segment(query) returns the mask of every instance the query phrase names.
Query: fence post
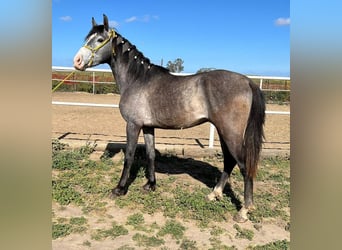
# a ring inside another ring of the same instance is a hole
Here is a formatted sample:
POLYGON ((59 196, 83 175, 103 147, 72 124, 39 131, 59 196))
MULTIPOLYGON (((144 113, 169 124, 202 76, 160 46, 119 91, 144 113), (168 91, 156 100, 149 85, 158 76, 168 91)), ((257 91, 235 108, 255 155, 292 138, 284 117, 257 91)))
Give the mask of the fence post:
POLYGON ((215 127, 214 125, 210 123, 209 139, 209 148, 213 148, 214 144, 214 137, 215 127))
POLYGON ((263 79, 261 77, 260 82, 260 86, 259 86, 262 91, 262 89, 263 79))
POLYGON ((93 94, 95 94, 95 73, 93 70, 93 94))

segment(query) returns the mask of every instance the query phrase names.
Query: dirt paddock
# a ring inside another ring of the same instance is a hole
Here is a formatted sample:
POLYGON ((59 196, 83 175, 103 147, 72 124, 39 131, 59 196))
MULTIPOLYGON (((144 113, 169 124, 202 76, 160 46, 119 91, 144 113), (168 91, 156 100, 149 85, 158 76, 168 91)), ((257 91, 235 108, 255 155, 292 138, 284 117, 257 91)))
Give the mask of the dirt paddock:
MULTIPOLYGON (((289 223, 290 209, 287 200, 287 194, 289 187, 289 169, 279 169, 267 163, 259 169, 268 169, 262 171, 277 178, 284 175, 285 179, 278 183, 277 179, 270 181, 255 181, 255 194, 259 195, 258 202, 266 201, 267 205, 260 208, 269 207, 285 215, 285 220, 283 216, 265 214, 259 223, 249 221, 239 226, 243 229, 253 233, 253 240, 237 237, 236 223, 232 219, 232 213, 228 212, 223 222, 212 222, 204 228, 199 228, 195 220, 184 219, 178 215, 175 220, 186 227, 182 241, 192 242, 197 248, 181 248, 181 241, 173 238, 169 235, 161 237, 165 242, 164 246, 148 247, 140 244, 134 237, 142 235, 150 239, 156 236, 157 229, 144 228, 145 232, 127 225, 128 218, 136 213, 143 214, 145 225, 156 225, 160 227, 165 224, 171 218, 159 211, 150 215, 139 206, 129 207, 120 207, 117 199, 100 198, 96 192, 84 197, 91 197, 88 206, 102 204, 106 206, 85 212, 86 205, 78 206, 74 204, 62 205, 52 200, 53 221, 62 225, 66 221, 71 221, 71 218, 82 218, 87 221, 86 230, 82 233, 72 233, 66 236, 60 237, 52 241, 52 249, 60 250, 69 249, 180 249, 245 249, 249 246, 261 246, 281 241, 290 241, 289 223), (106 237, 97 241, 93 236, 108 229, 114 222, 130 229, 128 235, 122 235, 116 238, 106 237), (278 208, 278 202, 283 199, 284 207, 278 208), (230 248, 222 248, 225 246, 233 246, 230 248)), ((210 177, 218 165, 222 171, 222 163, 215 156, 209 165, 203 161, 209 153, 221 152, 218 137, 215 131, 214 149, 208 149, 209 139, 209 123, 192 128, 181 130, 156 130, 156 149, 161 152, 167 150, 173 154, 180 155, 172 160, 158 162, 159 170, 155 173, 160 184, 173 178, 174 184, 163 191, 163 197, 173 196, 176 187, 189 192, 195 193, 193 187, 198 188, 203 187, 209 190, 204 178, 210 177), (167 167, 165 171, 159 171, 167 167)), ((84 146, 87 142, 98 144, 92 154, 93 159, 99 159, 105 149, 111 147, 124 148, 126 142, 125 123, 121 116, 118 108, 87 107, 73 106, 52 105, 52 139, 58 139, 72 147, 84 146)), ((290 155, 290 115, 266 115, 265 133, 266 141, 263 146, 262 155, 290 155)), ((57 93, 52 94, 53 101, 111 104, 118 104, 120 95, 96 95, 84 93, 57 93)), ((93 188, 96 189, 121 173, 123 154, 119 153, 113 156, 113 161, 120 163, 107 172, 91 169, 97 173, 95 177, 85 170, 78 172, 78 181, 85 180, 90 181, 99 174, 101 181, 97 181, 93 188)), ((52 174, 56 182, 62 180, 72 182, 76 175, 69 175, 71 170, 63 171, 53 169, 52 174), (73 178, 61 177, 66 173, 73 178)), ((290 111, 290 105, 267 105, 267 111, 290 111)), ((139 195, 138 189, 132 189, 138 180, 132 184, 131 191, 121 201, 126 202, 139 195)), ((232 185, 235 190, 242 190, 242 181, 232 177, 232 185)), ((142 134, 139 139, 139 143, 144 143, 142 134)), ((82 190, 82 186, 78 185, 77 190, 82 190)), ((149 198, 148 193, 142 196, 149 198)), ((225 194, 227 200, 230 194, 225 194)), ((159 185, 158 190, 164 188, 159 185)))
MULTIPOLYGON (((126 143, 125 122, 121 116, 118 108, 90 107, 76 106, 52 105, 52 139, 59 138, 61 142, 68 143, 71 147, 75 147, 84 145, 88 142, 97 144, 96 150, 103 150, 109 146, 122 145, 126 143)), ((214 149, 208 150, 209 140, 209 122, 192 128, 181 130, 168 130, 156 129, 155 133, 156 143, 156 148, 160 151, 168 150, 178 154, 203 154, 221 150, 219 140, 215 130, 214 149)), ((266 114, 265 131, 266 140, 263 146, 262 155, 290 155, 290 115, 266 114)), ((110 94, 104 95, 79 92, 56 92, 52 94, 52 101, 76 102, 107 104, 118 104, 120 99, 120 95, 110 94)), ((266 110, 273 111, 290 111, 290 105, 284 105, 268 104, 266 110)), ((139 143, 143 143, 142 133, 139 138, 139 143)))

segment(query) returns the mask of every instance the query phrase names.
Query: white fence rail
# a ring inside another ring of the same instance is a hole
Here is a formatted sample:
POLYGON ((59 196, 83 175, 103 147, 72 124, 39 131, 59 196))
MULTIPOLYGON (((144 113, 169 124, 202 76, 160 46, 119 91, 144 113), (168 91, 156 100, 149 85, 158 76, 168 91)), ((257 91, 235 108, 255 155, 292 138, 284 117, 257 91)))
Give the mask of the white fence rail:
MULTIPOLYGON (((86 71, 91 72, 92 72, 93 78, 92 76, 92 81, 82 80, 75 80, 69 79, 68 82, 74 82, 75 84, 80 83, 92 83, 93 85, 93 93, 95 93, 95 84, 115 84, 115 81, 109 82, 96 81, 95 78, 96 72, 100 72, 111 73, 113 72, 109 69, 101 69, 87 68, 86 71)), ((282 91, 287 92, 291 90, 279 89, 271 89, 263 88, 264 79, 265 80, 279 80, 290 81, 290 77, 270 76, 264 76, 246 75, 251 79, 259 79, 259 87, 264 91, 282 91)), ((55 72, 68 72, 75 71, 75 69, 71 67, 52 66, 52 71, 55 72)), ((171 74, 180 75, 190 75, 194 73, 173 73, 171 74)), ((58 78, 54 78, 51 80, 62 80, 64 79, 58 78)))
MULTIPOLYGON (((52 101, 53 106, 54 105, 62 105, 73 106, 96 107, 117 108, 120 106, 117 104, 102 104, 90 103, 70 102, 52 101)), ((262 88, 263 79, 282 80, 290 80, 290 77, 286 77, 264 76, 248 76, 249 78, 254 79, 260 79, 260 87, 262 88)), ((214 125, 210 123, 209 138, 209 143, 208 147, 213 149, 214 143, 214 139, 215 127, 214 125)), ((69 67, 59 67, 53 66, 52 69, 54 71, 67 71, 69 72, 74 70, 73 68, 69 67)), ((290 115, 290 112, 284 111, 266 111, 266 114, 285 115, 290 115)), ((111 72, 111 70, 103 69, 89 69, 89 68, 85 70, 88 71, 93 72, 93 74, 96 72, 111 72)), ((109 82, 98 82, 94 81, 95 77, 93 77, 93 86, 98 83, 111 83, 109 82)), ((180 73, 182 74, 177 74, 180 75, 191 75, 186 73, 180 73)), ((290 91, 288 90, 271 90, 274 91, 290 91)), ((54 80, 64 80, 62 79, 51 79, 54 80)), ((75 80, 75 82, 80 82, 79 80, 75 80)), ((115 84, 113 81, 111 84, 115 84)), ((88 81, 83 81, 86 82, 90 82, 88 81)), ((94 89, 93 92, 94 94, 94 89)))

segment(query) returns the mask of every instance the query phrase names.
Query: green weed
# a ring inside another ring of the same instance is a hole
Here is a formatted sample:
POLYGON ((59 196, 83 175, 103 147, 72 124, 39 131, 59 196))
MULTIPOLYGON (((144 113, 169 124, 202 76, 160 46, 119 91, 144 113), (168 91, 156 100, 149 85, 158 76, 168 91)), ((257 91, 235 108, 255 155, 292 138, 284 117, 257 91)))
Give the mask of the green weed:
POLYGON ((52 226, 52 239, 56 239, 62 237, 64 237, 72 233, 72 226, 69 224, 61 224, 53 223, 52 226))
POLYGON ((112 226, 110 229, 97 229, 95 233, 93 234, 92 234, 91 238, 95 240, 102 240, 108 238, 114 239, 119 236, 128 234, 128 230, 124 227, 121 225, 117 225, 117 223, 113 221, 112 226))
POLYGON ((229 246, 223 245, 221 239, 220 241, 217 237, 213 237, 209 239, 211 243, 211 248, 207 249, 210 250, 236 250, 238 249, 234 246, 229 246))
POLYGON ((172 236, 172 238, 179 240, 180 239, 183 237, 185 229, 185 227, 176 221, 174 220, 168 220, 158 233, 158 236, 164 236, 168 234, 172 236))
POLYGON ((180 245, 179 249, 184 250, 196 250, 199 248, 196 245, 196 241, 194 241, 187 239, 183 239, 180 245))
POLYGON ((52 239, 56 239, 60 237, 64 237, 72 233, 82 233, 86 231, 87 231, 87 220, 83 217, 73 217, 68 220, 67 218, 58 218, 56 222, 53 223, 52 228, 52 239))
POLYGON ((278 240, 280 241, 276 241, 266 244, 266 245, 250 246, 246 249, 251 250, 277 250, 281 249, 282 250, 290 249, 290 242, 286 240, 278 240))
POLYGON ((238 238, 247 239, 251 241, 252 240, 254 236, 254 232, 252 230, 246 229, 241 228, 238 224, 234 224, 234 226, 233 226, 237 231, 236 236, 234 237, 238 238))
POLYGON ((165 242, 164 240, 159 238, 155 236, 148 237, 148 236, 138 233, 136 233, 132 238, 137 244, 140 248, 141 246, 146 247, 158 247, 164 244, 165 244, 165 242))
POLYGON ((225 231, 224 229, 216 226, 214 226, 210 232, 210 234, 214 236, 218 236, 224 233, 225 231))
POLYGON ((67 144, 63 143, 62 143, 57 139, 53 139, 52 142, 52 153, 53 155, 66 148, 67 144))
POLYGON ((144 225, 144 219, 143 214, 139 213, 135 213, 135 214, 128 216, 127 220, 126 225, 130 225, 134 227, 135 230, 146 231, 148 231, 146 225, 144 225))
POLYGON ((75 190, 73 186, 69 181, 61 179, 57 179, 59 180, 53 180, 52 183, 52 196, 55 201, 62 205, 67 205, 71 203, 72 202, 78 205, 80 205, 84 204, 84 201, 81 194, 75 190))
POLYGON ((221 221, 226 220, 226 213, 232 212, 236 210, 235 206, 225 197, 222 200, 214 202, 207 202, 206 197, 211 190, 204 188, 200 188, 193 192, 192 193, 183 189, 177 187, 173 192, 175 193, 175 201, 178 208, 180 212, 179 213, 182 217, 187 218, 193 219, 199 222, 203 226, 207 225, 211 220, 216 221, 221 221))
POLYGON ((124 245, 116 249, 119 250, 135 250, 135 248, 133 247, 128 246, 130 245, 124 245))

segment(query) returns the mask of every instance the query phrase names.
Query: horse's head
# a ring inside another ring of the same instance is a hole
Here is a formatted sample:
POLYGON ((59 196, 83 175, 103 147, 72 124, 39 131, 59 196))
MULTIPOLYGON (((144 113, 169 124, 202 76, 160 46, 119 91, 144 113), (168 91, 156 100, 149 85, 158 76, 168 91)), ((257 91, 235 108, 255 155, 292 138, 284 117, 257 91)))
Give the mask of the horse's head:
POLYGON ((85 39, 86 40, 84 46, 80 48, 74 58, 74 67, 78 70, 85 70, 86 68, 95 66, 99 64, 105 63, 109 63, 111 58, 112 50, 112 40, 116 35, 114 30, 109 28, 107 15, 103 15, 103 25, 98 25, 92 17, 92 28, 88 34, 85 39))

